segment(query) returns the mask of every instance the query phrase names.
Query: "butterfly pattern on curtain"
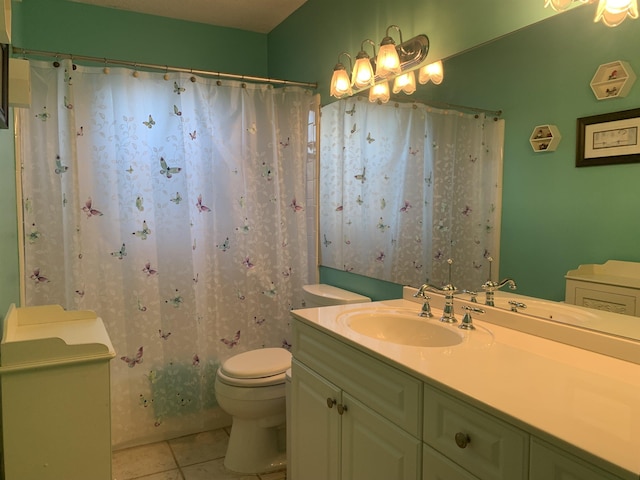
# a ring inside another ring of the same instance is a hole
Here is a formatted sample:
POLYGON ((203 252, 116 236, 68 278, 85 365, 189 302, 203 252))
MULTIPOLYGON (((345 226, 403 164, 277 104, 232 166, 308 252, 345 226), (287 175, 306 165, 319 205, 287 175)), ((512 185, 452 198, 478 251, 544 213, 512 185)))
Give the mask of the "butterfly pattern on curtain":
POLYGON ((489 275, 489 257, 494 258, 493 273, 498 273, 502 171, 503 122, 488 117, 438 109, 415 103, 374 104, 352 97, 323 107, 321 123, 320 221, 321 265, 406 285, 418 286, 428 281, 437 286, 450 283, 448 259, 452 258, 451 281, 457 288, 478 291, 489 275))
POLYGON ((101 68, 76 66, 65 60, 58 69, 45 62, 32 62, 32 108, 20 115, 25 235, 26 305, 62 304, 67 309, 92 309, 103 319, 118 356, 111 364, 113 445, 129 445, 203 430, 225 418, 216 403, 213 386, 218 365, 232 354, 269 345, 290 348, 289 311, 302 305, 301 286, 308 282, 307 212, 305 207, 309 112, 318 100, 309 91, 289 87, 281 89, 172 74, 166 75, 113 68, 107 76, 101 68))

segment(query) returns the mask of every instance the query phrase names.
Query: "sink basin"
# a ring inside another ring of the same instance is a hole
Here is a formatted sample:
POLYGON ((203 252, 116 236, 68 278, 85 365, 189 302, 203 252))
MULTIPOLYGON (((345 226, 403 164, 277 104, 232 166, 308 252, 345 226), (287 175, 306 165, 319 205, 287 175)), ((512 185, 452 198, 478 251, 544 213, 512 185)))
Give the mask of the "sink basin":
POLYGON ((390 310, 349 312, 342 315, 341 321, 350 329, 358 333, 375 339, 403 345, 427 347, 445 347, 457 345, 463 342, 464 336, 461 331, 449 325, 438 323, 438 320, 419 317, 416 312, 406 313, 390 310))

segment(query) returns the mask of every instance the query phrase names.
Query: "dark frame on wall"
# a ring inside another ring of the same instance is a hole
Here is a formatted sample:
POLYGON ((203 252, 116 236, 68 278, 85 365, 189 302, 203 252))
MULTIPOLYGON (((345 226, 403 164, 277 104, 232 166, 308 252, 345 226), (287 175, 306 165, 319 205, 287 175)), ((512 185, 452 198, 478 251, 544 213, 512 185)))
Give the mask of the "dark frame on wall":
POLYGON ((640 108, 586 117, 577 119, 577 138, 576 167, 632 163, 640 163, 640 108))
POLYGON ((9 55, 9 44, 0 44, 0 123, 0 128, 7 129, 9 121, 8 98, 8 83, 9 55))

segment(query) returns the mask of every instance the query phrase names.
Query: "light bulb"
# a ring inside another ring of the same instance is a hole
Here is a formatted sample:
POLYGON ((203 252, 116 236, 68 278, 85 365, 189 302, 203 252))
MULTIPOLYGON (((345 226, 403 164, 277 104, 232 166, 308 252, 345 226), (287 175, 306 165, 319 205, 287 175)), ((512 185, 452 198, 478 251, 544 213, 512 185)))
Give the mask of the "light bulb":
POLYGON ((385 78, 393 74, 397 75, 401 73, 400 60, 393 40, 389 37, 385 37, 382 42, 377 56, 376 67, 376 74, 381 77, 385 78))
POLYGON ((334 70, 331 82, 330 91, 330 95, 337 98, 341 98, 352 94, 351 83, 348 76, 346 70, 342 64, 337 64, 334 70))
POLYGON ((369 101, 373 102, 388 103, 390 96, 389 86, 388 81, 384 81, 377 84, 372 87, 369 92, 369 101))

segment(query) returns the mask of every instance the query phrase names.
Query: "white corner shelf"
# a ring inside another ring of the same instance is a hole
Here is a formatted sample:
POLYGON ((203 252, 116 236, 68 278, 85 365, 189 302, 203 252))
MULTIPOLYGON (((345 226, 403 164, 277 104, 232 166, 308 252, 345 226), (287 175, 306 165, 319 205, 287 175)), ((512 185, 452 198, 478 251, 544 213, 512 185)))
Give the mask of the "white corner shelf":
POLYGON ((628 62, 622 61, 616 61, 600 65, 590 83, 591 88, 595 96, 598 100, 611 99, 621 97, 625 97, 629 92, 636 79, 636 76, 628 62))
POLYGON ((561 139, 560 133, 557 127, 554 125, 544 124, 546 125, 539 125, 534 128, 529 140, 534 152, 544 152, 555 151, 561 139))

